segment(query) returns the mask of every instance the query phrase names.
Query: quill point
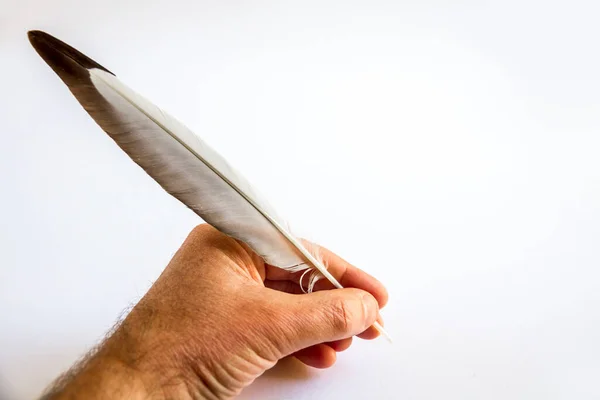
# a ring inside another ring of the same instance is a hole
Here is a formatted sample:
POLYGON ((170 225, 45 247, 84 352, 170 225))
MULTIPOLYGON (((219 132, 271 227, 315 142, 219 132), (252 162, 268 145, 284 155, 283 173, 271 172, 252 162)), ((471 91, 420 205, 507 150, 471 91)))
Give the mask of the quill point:
POLYGON ((373 327, 391 344, 393 344, 392 338, 391 337, 387 331, 376 321, 375 323, 374 321, 373 327))

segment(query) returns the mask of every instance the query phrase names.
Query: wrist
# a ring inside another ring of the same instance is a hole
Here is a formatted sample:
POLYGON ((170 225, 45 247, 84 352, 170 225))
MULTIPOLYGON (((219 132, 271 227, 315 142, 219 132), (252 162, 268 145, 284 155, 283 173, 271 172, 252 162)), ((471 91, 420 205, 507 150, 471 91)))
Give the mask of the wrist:
POLYGON ((55 400, 77 398, 81 393, 85 393, 87 399, 102 399, 106 398, 117 399, 148 399, 153 397, 149 396, 149 391, 141 374, 137 371, 133 370, 114 357, 110 356, 101 348, 96 354, 75 366, 56 381, 50 391, 42 399, 55 400))
MULTIPOLYGON (((218 335, 214 336, 214 326, 207 324, 188 326, 187 315, 175 315, 172 310, 168 311, 155 304, 142 300, 130 314, 119 328, 106 342, 107 355, 136 373, 136 377, 144 383, 145 391, 151 394, 152 399, 170 398, 197 400, 209 399, 213 400, 233 398, 249 383, 265 370, 273 366, 278 357, 271 354, 255 354, 254 346, 240 345, 245 339, 234 332, 227 342, 218 335)), ((203 320, 202 313, 198 312, 193 318, 203 320)))
POLYGON ((201 396, 193 396, 185 383, 184 374, 174 369, 167 370, 168 363, 153 362, 155 353, 151 360, 143 355, 143 348, 131 338, 121 326, 99 347, 95 353, 85 358, 56 380, 41 399, 46 400, 56 400, 80 398, 82 393, 86 393, 84 398, 92 400, 98 399, 133 400, 160 400, 174 398, 185 400, 190 399, 201 399, 201 396))
POLYGON ((192 396, 185 379, 187 374, 177 364, 168 349, 168 345, 155 336, 151 330, 140 331, 140 324, 130 324, 129 317, 106 341, 98 355, 97 365, 101 366, 105 364, 111 366, 112 370, 106 370, 107 374, 111 374, 116 386, 122 385, 129 389, 130 395, 126 395, 121 398, 164 400, 175 398, 184 400, 201 398, 192 396))
POLYGON ((113 334, 106 340, 102 350, 101 359, 115 365, 122 370, 120 376, 129 379, 136 391, 136 396, 141 393, 144 399, 174 399, 191 400, 220 399, 221 397, 213 393, 206 383, 211 381, 208 368, 204 368, 205 363, 200 352, 190 352, 185 335, 171 329, 172 324, 164 320, 165 312, 148 305, 142 300, 113 334))

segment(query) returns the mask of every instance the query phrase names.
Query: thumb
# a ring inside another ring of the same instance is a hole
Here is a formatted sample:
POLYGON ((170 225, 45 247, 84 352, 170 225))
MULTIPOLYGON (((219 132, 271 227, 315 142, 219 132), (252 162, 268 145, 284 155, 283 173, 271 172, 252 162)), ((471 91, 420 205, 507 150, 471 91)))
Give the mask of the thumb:
POLYGON ((285 328, 288 332, 287 336, 291 341, 291 353, 316 344, 348 338, 363 332, 375 322, 378 312, 378 304, 375 298, 367 291, 351 288, 320 291, 300 296, 291 296, 289 309, 293 310, 293 317, 288 320, 285 328))

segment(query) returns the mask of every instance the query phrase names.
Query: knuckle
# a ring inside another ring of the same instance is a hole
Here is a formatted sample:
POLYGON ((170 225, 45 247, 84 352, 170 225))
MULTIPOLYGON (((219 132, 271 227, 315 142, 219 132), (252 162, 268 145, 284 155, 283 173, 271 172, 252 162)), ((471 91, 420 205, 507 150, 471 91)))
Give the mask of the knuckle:
POLYGON ((348 301, 342 298, 337 298, 333 303, 331 308, 332 316, 332 320, 334 325, 334 329, 339 332, 347 332, 352 331, 354 325, 357 317, 356 312, 354 307, 351 307, 348 301))
POLYGON ((190 236, 194 237, 203 236, 205 235, 212 230, 211 226, 205 223, 197 225, 193 228, 193 229, 190 234, 190 236))
POLYGON ((209 224, 204 223, 198 225, 194 227, 188 236, 187 241, 198 244, 213 244, 214 240, 223 239, 221 238, 225 236, 209 224))

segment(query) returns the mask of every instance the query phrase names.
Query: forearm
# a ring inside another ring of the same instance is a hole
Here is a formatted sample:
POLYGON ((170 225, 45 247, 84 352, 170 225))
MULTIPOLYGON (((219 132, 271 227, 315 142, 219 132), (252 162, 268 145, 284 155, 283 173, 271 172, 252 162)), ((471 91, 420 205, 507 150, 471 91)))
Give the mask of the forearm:
POLYGON ((125 334, 123 325, 106 340, 94 353, 89 355, 56 380, 46 391, 40 400, 93 399, 123 399, 132 400, 145 399, 160 400, 170 398, 186 399, 191 398, 183 379, 178 379, 165 371, 160 371, 156 368, 148 368, 131 360, 139 355, 137 347, 130 336, 125 334))
MULTIPOLYGON (((200 351, 211 347, 206 341, 202 346, 197 343, 190 349, 189 335, 183 335, 172 326, 183 321, 184 317, 176 317, 174 323, 169 316, 173 313, 148 305, 147 299, 142 299, 127 317, 104 341, 100 346, 52 383, 40 400, 94 399, 125 399, 129 400, 146 399, 216 400, 233 397, 239 390, 228 390, 227 380, 213 371, 218 363, 210 361, 210 357, 215 351, 200 351)), ((201 334, 207 327, 201 328, 189 333, 199 335, 208 341, 210 336, 201 334)))
POLYGON ((92 400, 109 398, 114 399, 137 399, 160 398, 150 396, 144 382, 136 372, 130 369, 119 361, 98 354, 85 361, 79 368, 75 367, 57 380, 41 399, 46 400, 57 400, 81 398, 85 393, 85 397, 92 400))

